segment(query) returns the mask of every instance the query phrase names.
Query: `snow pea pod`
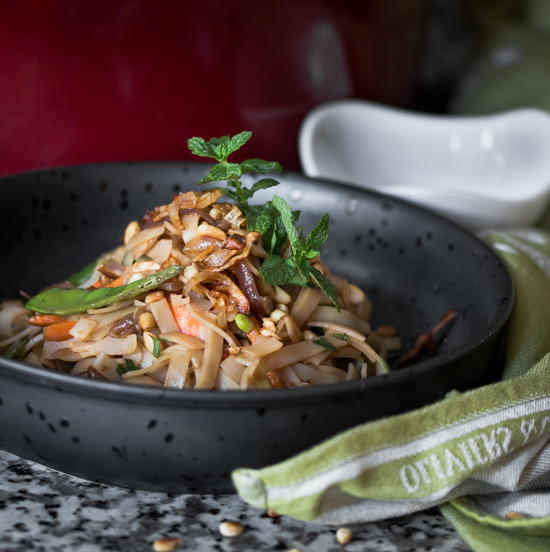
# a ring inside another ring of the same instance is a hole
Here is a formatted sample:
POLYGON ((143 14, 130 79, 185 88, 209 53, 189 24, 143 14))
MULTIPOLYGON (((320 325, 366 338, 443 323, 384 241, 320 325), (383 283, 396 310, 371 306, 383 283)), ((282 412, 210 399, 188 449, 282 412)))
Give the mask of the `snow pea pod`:
POLYGON ((95 261, 84 267, 77 272, 68 277, 67 280, 76 287, 80 285, 90 278, 96 267, 98 263, 95 261))
POLYGON ((175 277, 184 267, 173 265, 164 270, 123 286, 110 288, 108 287, 89 290, 81 289, 68 289, 52 288, 36 295, 27 302, 26 308, 32 311, 50 314, 66 315, 84 312, 89 309, 101 308, 119 302, 135 298, 145 292, 151 291, 163 283, 175 277))

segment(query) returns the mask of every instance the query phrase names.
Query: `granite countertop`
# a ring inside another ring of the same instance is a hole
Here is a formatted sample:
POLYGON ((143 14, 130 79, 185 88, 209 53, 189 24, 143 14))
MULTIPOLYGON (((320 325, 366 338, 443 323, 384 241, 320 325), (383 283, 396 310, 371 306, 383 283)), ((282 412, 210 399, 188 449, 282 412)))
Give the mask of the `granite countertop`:
POLYGON ((91 482, 66 475, 0 451, 0 551, 5 552, 33 551, 56 552, 152 551, 152 541, 162 537, 181 537, 180 549, 197 552, 216 551, 283 551, 298 548, 304 551, 362 552, 367 551, 400 552, 411 551, 464 552, 470 550, 436 509, 394 520, 371 523, 353 527, 353 540, 344 547, 336 544, 334 527, 303 523, 284 517, 272 519, 265 512, 249 507, 236 496, 182 495, 178 496, 124 489, 91 482), (239 521, 248 528, 241 536, 230 539, 222 537, 217 530, 222 520, 239 521))

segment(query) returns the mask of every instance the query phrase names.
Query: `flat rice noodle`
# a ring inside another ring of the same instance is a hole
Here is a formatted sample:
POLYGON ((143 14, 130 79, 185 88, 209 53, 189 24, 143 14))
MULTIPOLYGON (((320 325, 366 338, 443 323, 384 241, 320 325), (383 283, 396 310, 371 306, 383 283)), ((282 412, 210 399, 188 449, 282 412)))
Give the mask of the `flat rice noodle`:
POLYGON ((214 389, 223 352, 223 338, 217 333, 210 330, 207 335, 201 366, 197 374, 196 388, 205 389, 214 389))
POLYGON ((379 374, 385 373, 389 370, 387 364, 383 358, 375 352, 373 348, 366 342, 358 341, 354 339, 350 339, 350 344, 358 349, 372 362, 376 364, 376 373, 379 374))
POLYGON ((76 375, 80 375, 86 372, 92 366, 94 361, 95 361, 95 357, 89 357, 79 361, 75 363, 70 372, 72 374, 76 375))
POLYGON ((43 365, 41 361, 39 356, 35 353, 31 351, 27 355, 23 360, 25 363, 33 365, 38 367, 42 367, 43 365))
POLYGON ((104 338, 109 334, 112 324, 134 312, 135 308, 133 304, 128 307, 111 312, 99 315, 95 315, 87 317, 98 323, 97 327, 89 337, 90 340, 97 341, 104 338))
POLYGON ((362 353, 359 350, 352 346, 348 345, 341 348, 330 354, 330 358, 336 359, 339 358, 350 358, 354 359, 361 358, 362 353))
POLYGON ((302 363, 296 363, 293 367, 296 373, 302 382, 305 382, 311 384, 320 384, 337 383, 343 381, 332 374, 328 374, 315 367, 302 363))
MULTIPOLYGON (((151 246, 153 245, 153 241, 160 237, 164 232, 165 230, 163 225, 159 225, 157 226, 153 226, 142 230, 131 239, 126 246, 126 250, 130 250, 135 249, 139 246, 145 243, 151 242, 151 246)), ((136 255, 137 259, 141 255, 136 255)))
POLYGON ((189 350, 202 350, 204 347, 204 343, 198 339, 188 335, 180 333, 162 333, 159 335, 160 339, 172 342, 177 344, 189 350))
POLYGON ((303 386, 302 382, 296 373, 292 366, 288 366, 280 371, 280 374, 285 382, 289 387, 298 386, 303 386))
POLYGON ((303 341, 298 343, 285 346, 271 354, 261 359, 261 369, 264 374, 271 370, 276 370, 303 361, 327 350, 320 345, 316 344, 312 341, 303 341))
POLYGON ((241 347, 240 354, 262 357, 272 353, 280 349, 284 344, 278 339, 274 337, 264 337, 262 336, 256 340, 253 344, 247 346, 241 347))
POLYGON ((153 315, 161 333, 179 333, 180 329, 173 315, 167 300, 164 298, 149 304, 149 309, 153 315))
POLYGON ((28 311, 24 308, 22 304, 18 302, 15 302, 11 304, 3 304, 0 309, 0 336, 5 337, 11 336, 13 332, 13 329, 17 322, 23 322, 28 315, 28 311))
POLYGON ((161 239, 147 252, 147 256, 160 265, 161 265, 170 257, 173 247, 173 243, 171 239, 161 239))
POLYGON ((184 298, 184 301, 186 301, 186 306, 194 318, 198 321, 207 329, 219 334, 230 346, 234 347, 238 347, 239 345, 234 337, 230 334, 218 326, 213 322, 207 318, 208 313, 202 312, 192 306, 189 301, 189 298, 184 298))
POLYGON ((83 340, 87 339, 96 328, 98 324, 97 320, 90 318, 82 317, 78 318, 76 324, 69 330, 69 334, 78 339, 83 340))
POLYGON ((322 364, 317 367, 320 371, 324 373, 332 376, 338 380, 336 381, 345 381, 346 377, 346 372, 336 367, 324 364, 322 364))
POLYGON ((350 381, 359 378, 360 374, 355 365, 352 361, 348 364, 348 368, 346 374, 346 381, 350 381))
POLYGON ((290 310, 290 314, 297 326, 301 328, 310 317, 317 307, 322 297, 321 292, 317 289, 306 287, 302 287, 290 310))
POLYGON ((243 366, 238 362, 232 354, 225 359, 221 362, 220 367, 220 372, 223 372, 237 384, 240 384, 241 380, 244 370, 243 366))
POLYGON ((153 358, 153 362, 137 370, 133 370, 123 373, 121 377, 124 380, 130 379, 155 372, 165 368, 169 363, 171 355, 163 353, 160 358, 153 358))
POLYGON ((237 383, 223 371, 219 370, 216 383, 215 388, 219 390, 239 390, 241 386, 237 383))
POLYGON ((4 347, 13 343, 25 337, 29 337, 41 331, 41 328, 36 326, 28 326, 22 330, 11 337, 4 340, 0 343, 0 347, 4 347))
POLYGON ((311 314, 308 320, 315 321, 330 322, 336 324, 338 324, 352 328, 363 334, 370 334, 370 325, 359 318, 350 311, 342 309, 339 313, 336 308, 331 306, 318 306, 311 314))
POLYGON ((284 324, 288 334, 289 339, 293 343, 297 343, 303 340, 303 336, 301 330, 291 316, 284 316, 284 324))
POLYGON ((164 381, 164 386, 170 388, 183 389, 185 386, 189 370, 190 362, 190 355, 188 351, 176 350, 171 353, 168 367, 166 377, 164 381))
POLYGON ((120 377, 117 372, 118 363, 112 358, 106 354, 102 353, 92 361, 92 366, 97 372, 108 380, 114 382, 119 381, 120 377))
POLYGON ((44 334, 40 333, 29 339, 29 340, 25 346, 24 350, 27 352, 31 351, 36 345, 43 342, 44 340, 43 335, 44 334))
MULTIPOLYGON (((86 313, 95 315, 98 314, 105 314, 117 311, 125 308, 133 304, 133 300, 128 300, 128 301, 116 303, 105 307, 94 309, 88 309, 86 313)), ((118 318, 114 318, 113 321, 117 319, 118 318)))
POLYGON ((220 240, 224 241, 227 237, 226 233, 222 230, 205 222, 204 222, 199 225, 197 230, 199 235, 211 236, 220 240))
POLYGON ((162 387, 162 384, 157 380, 147 375, 141 375, 143 376, 138 376, 125 381, 129 383, 145 386, 162 387))
POLYGON ((181 225, 182 227, 181 234, 184 244, 186 244, 196 237, 198 236, 199 215, 195 213, 187 214, 181 217, 181 225))
POLYGON ((106 337, 96 342, 89 342, 74 344, 69 343, 73 340, 68 341, 69 347, 75 352, 80 354, 82 358, 89 356, 96 356, 102 353, 112 356, 121 356, 130 354, 135 351, 137 344, 137 337, 134 333, 123 338, 106 337))
POLYGON ((311 327, 317 327, 324 328, 328 331, 338 334, 344 334, 359 341, 363 341, 367 338, 365 335, 355 330, 351 327, 346 325, 323 321, 311 320, 306 324, 311 327))

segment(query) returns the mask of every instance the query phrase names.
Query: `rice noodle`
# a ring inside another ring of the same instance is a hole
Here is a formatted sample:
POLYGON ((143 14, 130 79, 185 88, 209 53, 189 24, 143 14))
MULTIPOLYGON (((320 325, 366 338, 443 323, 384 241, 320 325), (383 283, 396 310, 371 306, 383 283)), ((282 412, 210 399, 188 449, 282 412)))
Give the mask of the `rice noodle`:
MULTIPOLYGON (((63 317, 38 315, 30 322, 31 313, 18 301, 0 303, 0 353, 22 339, 9 353, 46 368, 93 379, 179 389, 278 389, 341 382, 386 372, 385 354, 401 344, 395 333, 371 333, 368 321, 372 305, 363 291, 343 278, 333 275, 316 257, 307 261, 335 285, 341 310, 318 288, 293 284, 274 285, 263 279, 262 264, 272 251, 257 232, 247 230, 246 218, 238 206, 227 203, 212 204, 221 196, 218 189, 202 192, 196 190, 176 195, 172 202, 147 212, 140 223, 134 221, 127 227, 122 245, 102 256, 81 288, 87 289, 133 282, 177 263, 183 270, 151 291, 125 301, 63 317), (59 326, 50 330, 41 327, 59 322, 59 326), (59 340, 44 339, 48 332, 59 340)), ((288 242, 278 252, 284 260, 292 253, 288 242)))

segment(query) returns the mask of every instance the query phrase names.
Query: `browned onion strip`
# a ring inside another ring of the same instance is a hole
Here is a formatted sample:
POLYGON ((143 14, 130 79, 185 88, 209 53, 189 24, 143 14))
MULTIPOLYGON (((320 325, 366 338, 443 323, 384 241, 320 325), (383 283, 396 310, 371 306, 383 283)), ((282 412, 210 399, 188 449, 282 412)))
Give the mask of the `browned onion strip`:
POLYGON ((253 311, 260 316, 265 317, 269 316, 273 308, 273 302, 271 298, 260 295, 258 291, 254 277, 246 263, 242 261, 237 261, 231 268, 232 271, 238 279, 239 285, 250 302, 253 311))
POLYGON ((448 310, 430 332, 418 336, 413 347, 399 359, 399 365, 407 365, 412 361, 425 349, 432 355, 436 349, 436 342, 437 334, 443 330, 447 326, 458 316, 458 311, 454 310, 448 310))
POLYGON ((257 232, 248 232, 245 238, 246 243, 244 249, 237 255, 231 258, 223 265, 214 269, 217 271, 222 271, 227 269, 233 266, 236 262, 241 260, 247 258, 250 253, 251 248, 254 242, 259 238, 260 234, 257 232))
POLYGON ((188 281, 184 289, 184 295, 187 296, 191 290, 199 284, 207 282, 212 284, 217 291, 223 291, 228 295, 228 299, 235 302, 240 312, 244 314, 250 314, 250 305, 249 301, 243 292, 227 275, 212 271, 213 270, 203 270, 188 281))
POLYGON ((181 208, 179 212, 180 217, 189 214, 194 213, 199 215, 199 217, 207 221, 211 226, 217 226, 217 222, 203 209, 195 208, 181 208))

